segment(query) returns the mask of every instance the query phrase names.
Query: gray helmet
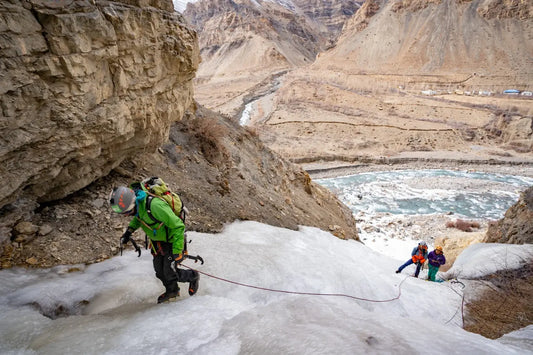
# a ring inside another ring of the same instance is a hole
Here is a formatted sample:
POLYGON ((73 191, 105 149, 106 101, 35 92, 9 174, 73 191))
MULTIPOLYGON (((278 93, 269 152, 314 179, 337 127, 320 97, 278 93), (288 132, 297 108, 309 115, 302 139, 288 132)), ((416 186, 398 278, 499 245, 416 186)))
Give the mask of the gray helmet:
POLYGON ((427 245, 425 241, 422 241, 418 243, 419 247, 423 247, 421 248, 427 249, 427 245))
POLYGON ((110 194, 109 198, 109 202, 114 212, 122 214, 126 214, 130 212, 134 209, 135 205, 136 196, 134 191, 127 187, 123 186, 119 186, 114 188, 110 194))

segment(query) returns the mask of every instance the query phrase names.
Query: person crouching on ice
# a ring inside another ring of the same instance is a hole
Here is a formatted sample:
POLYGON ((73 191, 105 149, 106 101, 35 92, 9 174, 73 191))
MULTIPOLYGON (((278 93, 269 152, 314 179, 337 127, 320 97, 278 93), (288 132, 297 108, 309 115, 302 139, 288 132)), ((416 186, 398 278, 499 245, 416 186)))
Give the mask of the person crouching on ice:
POLYGON ((120 186, 113 189, 109 198, 110 205, 114 212, 128 216, 134 216, 125 232, 121 238, 121 243, 126 244, 134 231, 141 227, 150 239, 151 252, 153 256, 153 264, 157 278, 162 282, 166 291, 158 297, 157 303, 173 301, 179 296, 179 288, 177 282, 189 282, 189 295, 193 295, 197 292, 199 284, 199 275, 198 271, 181 269, 177 268, 184 259, 184 233, 185 227, 183 221, 175 215, 171 208, 164 200, 157 198, 150 198, 148 212, 147 207, 148 194, 142 190, 134 191, 128 187, 120 186), (151 213, 154 219, 150 218, 151 213))
POLYGON ((418 277, 422 266, 427 258, 427 244, 422 240, 418 245, 418 246, 414 248, 411 254, 413 256, 409 260, 399 267, 396 271, 396 273, 400 273, 404 268, 412 264, 416 264, 417 265, 414 277, 418 277))
POLYGON ((445 257, 443 253, 443 249, 441 246, 437 246, 434 251, 430 252, 428 256, 428 279, 431 281, 436 281, 435 278, 440 266, 444 265, 446 261, 445 257))

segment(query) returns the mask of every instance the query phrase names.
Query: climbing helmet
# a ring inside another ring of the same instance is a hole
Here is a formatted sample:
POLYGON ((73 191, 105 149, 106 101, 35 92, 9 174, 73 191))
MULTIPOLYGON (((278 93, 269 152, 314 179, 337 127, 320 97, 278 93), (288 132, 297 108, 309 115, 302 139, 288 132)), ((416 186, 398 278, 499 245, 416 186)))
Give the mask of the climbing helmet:
POLYGON ((134 210, 136 196, 133 190, 124 186, 114 187, 109 197, 109 202, 113 211, 122 214, 127 214, 134 210))

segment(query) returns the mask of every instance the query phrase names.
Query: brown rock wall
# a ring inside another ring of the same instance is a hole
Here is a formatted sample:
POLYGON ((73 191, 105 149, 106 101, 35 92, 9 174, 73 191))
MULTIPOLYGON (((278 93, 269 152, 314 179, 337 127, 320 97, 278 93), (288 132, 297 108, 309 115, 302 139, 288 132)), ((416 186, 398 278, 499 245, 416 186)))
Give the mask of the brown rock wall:
POLYGON ((1 206, 13 199, 13 190, 31 189, 44 201, 64 196, 107 172, 135 149, 153 149, 167 135, 170 123, 179 119, 191 101, 191 82, 198 60, 194 33, 185 27, 179 16, 154 9, 148 10, 112 2, 97 2, 96 6, 84 1, 74 1, 66 8, 50 8, 44 0, 29 3, 14 2, 0 6, 3 24, 0 28, 4 34, 0 61, 4 79, 1 84, 3 125, 1 158, 4 164, 2 174, 9 181, 0 188, 1 206))
MULTIPOLYGON (((167 139, 171 123, 180 119, 192 102, 192 81, 199 62, 199 52, 195 32, 188 28, 180 14, 168 11, 173 8, 171 1, 79 1, 11 0, 0 2, 0 115, 0 173, 4 182, 0 187, 0 207, 13 203, 31 206, 34 199, 40 202, 61 198, 106 175, 126 158, 140 151, 152 151, 167 139)), ((0 215, 8 225, 12 223, 8 207, 0 215)))
POLYGON ((518 202, 506 211, 504 218, 494 223, 490 224, 486 235, 485 242, 520 244, 533 244, 533 186, 522 193, 518 202))

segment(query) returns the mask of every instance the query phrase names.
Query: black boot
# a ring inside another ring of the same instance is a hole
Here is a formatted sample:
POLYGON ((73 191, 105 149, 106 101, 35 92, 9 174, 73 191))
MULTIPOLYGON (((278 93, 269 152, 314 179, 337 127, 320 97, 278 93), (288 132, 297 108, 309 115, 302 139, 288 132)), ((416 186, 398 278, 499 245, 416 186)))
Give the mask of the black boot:
POLYGON ((179 297, 179 287, 178 290, 175 292, 168 292, 168 291, 160 295, 157 300, 157 303, 172 302, 176 301, 176 298, 179 297))
POLYGON ((190 296, 194 295, 197 291, 199 286, 199 280, 200 276, 198 272, 197 271, 193 271, 194 273, 193 277, 189 284, 189 287, 188 292, 190 296))

